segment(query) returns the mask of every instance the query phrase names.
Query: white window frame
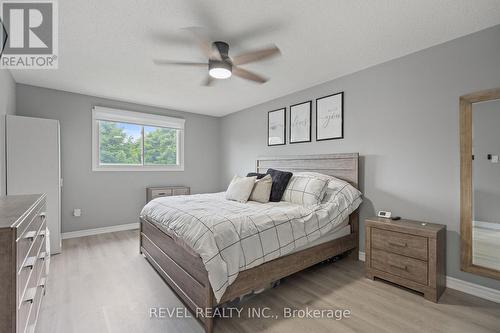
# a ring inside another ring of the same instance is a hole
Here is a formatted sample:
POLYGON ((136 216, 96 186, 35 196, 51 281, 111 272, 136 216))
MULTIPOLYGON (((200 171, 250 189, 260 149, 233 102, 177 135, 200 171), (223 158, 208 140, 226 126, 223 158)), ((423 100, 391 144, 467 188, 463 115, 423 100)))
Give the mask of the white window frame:
POLYGON ((146 113, 129 111, 96 106, 92 108, 92 170, 95 171, 184 171, 184 129, 185 121, 184 119, 146 113), (165 166, 151 165, 101 165, 99 157, 99 126, 98 121, 108 121, 135 124, 143 126, 149 126, 169 128, 178 130, 177 145, 177 160, 178 164, 165 166))

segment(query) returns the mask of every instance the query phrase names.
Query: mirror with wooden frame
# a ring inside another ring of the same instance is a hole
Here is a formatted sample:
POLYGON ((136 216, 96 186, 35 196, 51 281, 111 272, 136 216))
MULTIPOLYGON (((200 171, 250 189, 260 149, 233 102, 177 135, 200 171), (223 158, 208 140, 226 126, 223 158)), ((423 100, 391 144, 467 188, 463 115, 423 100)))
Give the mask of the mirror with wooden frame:
POLYGON ((461 224, 460 228, 461 238, 461 270, 493 278, 500 279, 500 165, 499 161, 500 151, 500 88, 465 95, 460 97, 460 142, 461 166, 460 170, 461 184, 461 224))

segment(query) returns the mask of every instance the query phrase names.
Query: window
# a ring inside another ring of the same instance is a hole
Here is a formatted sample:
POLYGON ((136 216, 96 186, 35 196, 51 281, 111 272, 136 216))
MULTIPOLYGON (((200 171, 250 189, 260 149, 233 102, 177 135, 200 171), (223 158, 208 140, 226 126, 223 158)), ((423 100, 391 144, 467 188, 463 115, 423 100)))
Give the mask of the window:
POLYGON ((98 107, 94 107, 92 111, 93 153, 93 171, 182 171, 184 167, 183 158, 184 119, 98 107))

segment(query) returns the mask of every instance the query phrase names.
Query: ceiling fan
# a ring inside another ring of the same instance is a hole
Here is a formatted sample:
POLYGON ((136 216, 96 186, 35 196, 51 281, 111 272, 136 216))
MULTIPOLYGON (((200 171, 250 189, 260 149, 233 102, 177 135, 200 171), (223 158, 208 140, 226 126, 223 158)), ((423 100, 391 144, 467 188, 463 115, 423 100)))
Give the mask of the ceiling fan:
POLYGON ((261 49, 252 51, 232 57, 229 56, 229 44, 223 41, 218 41, 212 42, 202 33, 201 28, 196 27, 184 28, 190 32, 195 38, 200 49, 208 59, 208 62, 204 63, 177 61, 154 59, 153 62, 157 65, 172 65, 204 68, 208 69, 208 75, 202 85, 209 86, 214 82, 214 79, 226 79, 234 75, 244 79, 252 81, 260 84, 265 83, 268 79, 260 75, 240 67, 242 65, 262 60, 282 54, 278 47, 274 45, 261 49))

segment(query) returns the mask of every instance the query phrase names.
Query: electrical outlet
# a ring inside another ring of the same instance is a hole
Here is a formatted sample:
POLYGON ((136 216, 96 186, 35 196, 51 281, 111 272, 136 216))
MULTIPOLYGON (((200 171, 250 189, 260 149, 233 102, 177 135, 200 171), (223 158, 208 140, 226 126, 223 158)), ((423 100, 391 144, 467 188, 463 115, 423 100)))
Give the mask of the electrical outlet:
POLYGON ((81 209, 79 208, 75 208, 73 212, 73 216, 78 217, 82 216, 81 215, 81 209))
POLYGON ((499 156, 497 155, 492 155, 491 163, 499 163, 499 156))

